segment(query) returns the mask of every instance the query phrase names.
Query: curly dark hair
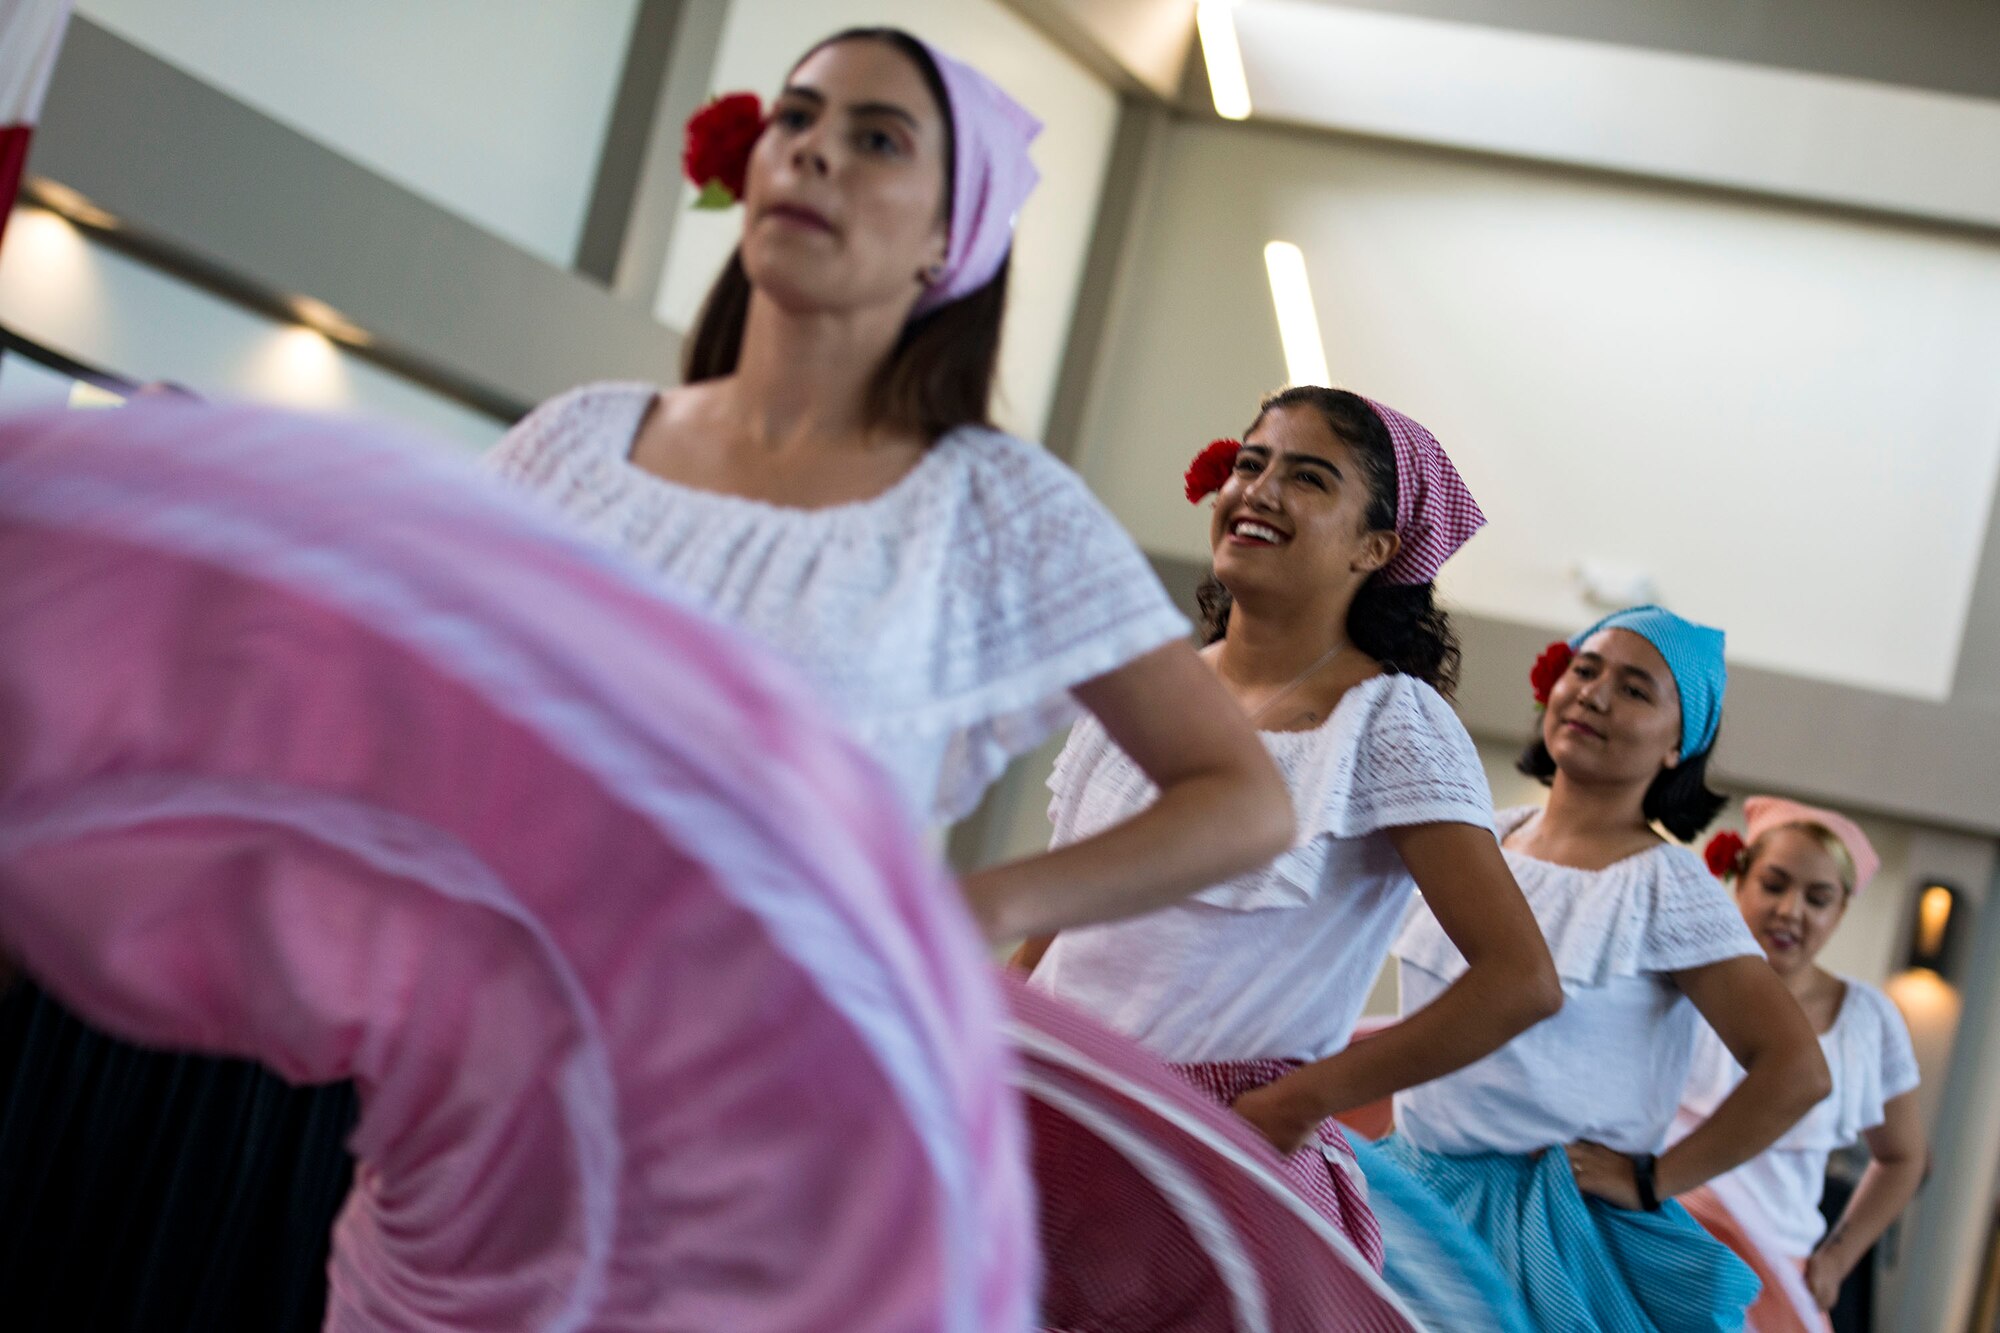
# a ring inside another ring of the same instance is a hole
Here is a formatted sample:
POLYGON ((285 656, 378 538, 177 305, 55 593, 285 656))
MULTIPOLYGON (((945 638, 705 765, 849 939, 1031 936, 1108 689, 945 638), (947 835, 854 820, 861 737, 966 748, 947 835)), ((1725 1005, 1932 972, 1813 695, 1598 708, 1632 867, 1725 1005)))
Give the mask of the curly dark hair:
MULTIPOLYGON (((1714 743, 1711 748, 1683 761, 1673 768, 1664 769, 1652 780, 1643 799, 1642 814, 1647 821, 1659 824, 1683 842, 1691 842, 1703 832, 1727 804, 1728 797, 1707 787, 1706 775, 1714 743)), ((1516 761, 1516 771, 1551 786, 1558 766, 1538 732, 1516 761)))
MULTIPOLYGON (((1378 573, 1363 584, 1350 605, 1345 630, 1353 645, 1389 670, 1422 680, 1448 699, 1454 696, 1462 652, 1448 614, 1436 604, 1434 582, 1400 586, 1384 582, 1378 573)), ((1334 434, 1356 454, 1370 498, 1364 519, 1371 530, 1393 530, 1397 524, 1398 484, 1394 446, 1386 425, 1365 399, 1351 392, 1319 386, 1295 386, 1264 398, 1246 436, 1274 409, 1309 408, 1318 412, 1334 434)), ((1196 593, 1207 644, 1220 640, 1226 632, 1232 601, 1228 591, 1211 573, 1196 593)))

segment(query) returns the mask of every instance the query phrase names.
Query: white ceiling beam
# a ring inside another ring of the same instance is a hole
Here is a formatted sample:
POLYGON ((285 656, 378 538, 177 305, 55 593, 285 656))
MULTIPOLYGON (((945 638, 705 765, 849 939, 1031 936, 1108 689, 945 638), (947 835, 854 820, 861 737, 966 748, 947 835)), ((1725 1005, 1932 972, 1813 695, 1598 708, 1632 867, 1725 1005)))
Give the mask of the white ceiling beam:
POLYGON ((1635 174, 1983 228, 2000 228, 2000 102, 1722 59, 1347 8, 1308 0, 1246 0, 1234 13, 1258 119, 1635 174))

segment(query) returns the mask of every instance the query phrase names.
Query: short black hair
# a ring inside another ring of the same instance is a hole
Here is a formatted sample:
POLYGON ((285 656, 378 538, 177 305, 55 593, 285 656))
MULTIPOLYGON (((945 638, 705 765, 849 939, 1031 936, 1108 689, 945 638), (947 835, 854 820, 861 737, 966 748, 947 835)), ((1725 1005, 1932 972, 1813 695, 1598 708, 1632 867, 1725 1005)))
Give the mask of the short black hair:
MULTIPOLYGON (((1671 768, 1663 768, 1650 784, 1643 800, 1642 813, 1649 822, 1657 823, 1683 842, 1691 842, 1712 823, 1729 799, 1707 786, 1706 773, 1713 746, 1671 768)), ((1551 785, 1558 768, 1539 731, 1517 759, 1516 770, 1546 785, 1551 785)))

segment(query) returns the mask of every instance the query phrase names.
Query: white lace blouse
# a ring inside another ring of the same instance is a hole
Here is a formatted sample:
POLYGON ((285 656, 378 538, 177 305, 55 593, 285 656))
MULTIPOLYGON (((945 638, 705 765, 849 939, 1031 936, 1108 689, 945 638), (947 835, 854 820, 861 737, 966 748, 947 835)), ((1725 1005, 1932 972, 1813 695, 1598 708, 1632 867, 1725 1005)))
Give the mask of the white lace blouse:
MULTIPOLYGON (((1187 900, 1137 919, 1061 932, 1029 983, 1088 1010, 1170 1061, 1187 1063, 1272 1057, 1314 1061, 1345 1047, 1416 886, 1386 830, 1425 823, 1462 823, 1490 829, 1492 797, 1474 745, 1450 706, 1430 687, 1408 676, 1383 674, 1349 689, 1326 721, 1313 731, 1261 733, 1287 782, 1301 826, 1294 848, 1263 869, 1200 891, 1187 900)), ((1088 718, 1076 727, 1050 781, 1055 842, 1066 845, 1119 822, 1153 802, 1158 791, 1098 726, 1088 718)))
MULTIPOLYGON (((1918 1087, 1919 1072, 1908 1030, 1899 1011, 1881 990, 1845 977, 1846 991, 1832 1027, 1818 1039, 1832 1075, 1833 1091, 1787 1131, 1769 1150, 1709 1184, 1740 1219, 1777 1243, 1788 1255, 1801 1260, 1810 1254, 1827 1229, 1819 1208, 1830 1154, 1858 1141, 1866 1131, 1884 1123, 1887 1102, 1918 1087)), ((1711 1029, 1702 1024, 1673 1139, 1684 1138, 1708 1118, 1743 1078, 1745 1073, 1711 1029)))
POLYGON ((644 383, 610 383, 581 387, 541 405, 503 438, 488 459, 497 473, 544 497, 588 533, 639 561, 672 591, 776 648, 819 685, 832 708, 888 769, 919 818, 942 824, 967 814, 1012 759, 1076 716, 1069 690, 1190 632, 1138 548, 1075 474, 1039 447, 995 431, 966 427, 941 438, 905 478, 870 501, 804 510, 679 485, 630 463, 631 444, 658 390, 644 383))
MULTIPOLYGON (((1727 891, 1688 849, 1664 843, 1597 871, 1560 866, 1507 849, 1506 859, 1544 933, 1564 991, 1564 1008, 1488 1057, 1432 1082, 1396 1095, 1395 1126, 1419 1148, 1446 1154, 1527 1153, 1585 1138, 1625 1153, 1657 1153, 1665 1141, 1687 1077, 1699 1015, 1668 974, 1741 956, 1763 956, 1727 891)), ((1466 963, 1430 912, 1418 907, 1395 944, 1404 1014, 1423 1008, 1465 971, 1466 963)), ((1503 811, 1498 823, 1502 842, 1536 812, 1532 807, 1503 811)))

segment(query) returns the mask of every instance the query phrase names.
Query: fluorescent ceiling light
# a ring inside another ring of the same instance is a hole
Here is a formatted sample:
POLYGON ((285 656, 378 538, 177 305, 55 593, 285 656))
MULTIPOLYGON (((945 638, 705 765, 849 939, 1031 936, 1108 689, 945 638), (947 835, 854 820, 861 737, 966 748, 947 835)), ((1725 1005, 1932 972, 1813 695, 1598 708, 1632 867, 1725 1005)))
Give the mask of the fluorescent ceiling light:
POLYGON ((1265 246, 1265 261, 1287 367, 1288 381, 1291 385, 1329 385, 1331 380, 1302 250, 1296 244, 1273 240, 1265 246))
POLYGON ((1196 7, 1196 20, 1215 110, 1223 119, 1244 120, 1251 115, 1252 105, 1230 0, 1199 0, 1196 7))

